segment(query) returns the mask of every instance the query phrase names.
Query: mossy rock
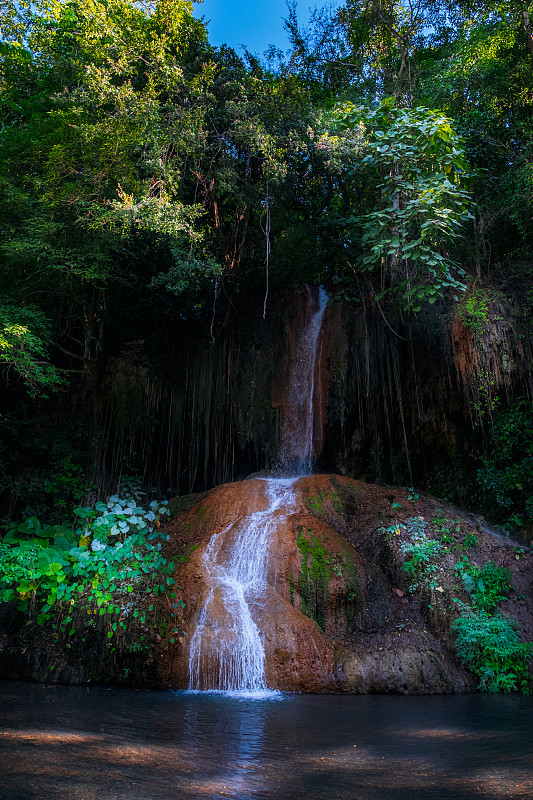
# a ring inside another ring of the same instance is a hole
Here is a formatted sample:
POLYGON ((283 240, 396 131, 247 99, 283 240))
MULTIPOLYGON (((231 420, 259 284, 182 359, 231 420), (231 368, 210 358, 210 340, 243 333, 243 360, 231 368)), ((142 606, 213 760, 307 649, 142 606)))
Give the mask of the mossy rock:
MULTIPOLYGON (((347 624, 350 628, 358 612, 362 609, 364 602, 356 566, 349 552, 345 548, 344 553, 336 552, 325 546, 326 537, 317 535, 311 530, 299 525, 297 543, 301 556, 301 569, 299 574, 297 587, 300 598, 302 613, 311 618, 324 630, 328 620, 328 609, 331 591, 330 586, 331 580, 335 577, 343 581, 345 590, 342 604, 347 624)), ((294 602, 294 579, 291 573, 291 602, 294 602)))

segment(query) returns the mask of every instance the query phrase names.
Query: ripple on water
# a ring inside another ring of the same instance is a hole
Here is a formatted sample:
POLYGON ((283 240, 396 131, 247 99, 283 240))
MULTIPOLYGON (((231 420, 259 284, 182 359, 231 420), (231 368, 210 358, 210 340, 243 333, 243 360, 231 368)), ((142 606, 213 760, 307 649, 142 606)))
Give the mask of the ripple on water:
POLYGON ((225 797, 241 800, 435 800, 530 800, 533 796, 533 697, 459 696, 432 697, 295 695, 272 692, 141 692, 0 682, 0 800, 202 800, 225 797))
POLYGON ((278 690, 267 689, 249 690, 221 690, 217 689, 203 690, 197 690, 187 689, 189 690, 174 691, 173 694, 177 696, 193 696, 202 698, 219 697, 232 700, 247 701, 267 701, 272 702, 287 701, 294 697, 292 694, 278 690))

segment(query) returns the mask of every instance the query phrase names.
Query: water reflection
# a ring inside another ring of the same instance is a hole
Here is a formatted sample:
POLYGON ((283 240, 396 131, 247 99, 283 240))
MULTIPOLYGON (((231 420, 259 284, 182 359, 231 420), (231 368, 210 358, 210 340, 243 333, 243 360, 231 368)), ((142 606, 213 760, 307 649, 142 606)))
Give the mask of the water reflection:
POLYGON ((240 699, 219 694, 159 693, 0 683, 0 799, 7 800, 196 800, 213 797, 327 800, 458 800, 510 798, 520 800, 533 797, 533 699, 521 697, 358 697, 282 695, 276 699, 240 699))
POLYGON ((260 758, 265 745, 264 736, 267 709, 272 699, 281 699, 281 693, 256 692, 251 695, 243 692, 213 693, 199 693, 193 698, 191 693, 183 693, 184 700, 188 694, 191 701, 186 706, 182 736, 190 745, 192 763, 201 765, 201 771, 195 777, 198 784, 206 780, 206 767, 213 772, 220 791, 234 797, 249 797, 253 790, 256 794, 261 787, 265 788, 261 773, 257 774, 254 766, 260 758), (211 750, 213 742, 217 743, 216 759, 205 765, 205 752, 211 750), (234 710, 235 703, 239 704, 237 714, 234 710))

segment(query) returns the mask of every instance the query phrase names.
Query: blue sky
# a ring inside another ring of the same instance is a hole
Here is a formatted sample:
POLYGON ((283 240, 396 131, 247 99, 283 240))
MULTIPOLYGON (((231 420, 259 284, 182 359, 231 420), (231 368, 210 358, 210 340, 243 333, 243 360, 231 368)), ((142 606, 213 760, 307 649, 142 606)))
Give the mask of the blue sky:
MULTIPOLYGON (((209 39, 213 45, 228 44, 240 52, 239 46, 244 43, 250 51, 262 56, 269 44, 273 44, 284 51, 288 46, 288 39, 283 27, 283 18, 287 16, 287 8, 284 0, 205 0, 200 4, 194 6, 194 14, 198 17, 204 16, 206 21, 211 20, 208 25, 209 39)), ((298 15, 300 20, 307 20, 309 5, 321 4, 310 0, 301 0, 298 5, 298 15)))

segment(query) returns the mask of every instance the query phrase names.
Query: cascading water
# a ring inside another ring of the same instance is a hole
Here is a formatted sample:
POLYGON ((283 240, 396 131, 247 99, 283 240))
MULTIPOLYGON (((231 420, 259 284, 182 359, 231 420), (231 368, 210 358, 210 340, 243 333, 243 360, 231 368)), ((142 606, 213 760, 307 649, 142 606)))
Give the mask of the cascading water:
POLYGON ((315 299, 307 286, 307 321, 297 341, 295 364, 291 374, 284 425, 282 460, 286 470, 292 477, 264 479, 267 507, 236 520, 220 533, 213 535, 202 558, 208 594, 190 643, 189 660, 189 690, 200 690, 260 692, 267 690, 265 675, 265 651, 254 615, 262 607, 266 587, 270 545, 277 529, 295 509, 296 503, 293 487, 298 478, 311 471, 314 452, 314 420, 316 372, 320 356, 320 332, 328 296, 323 288, 319 288, 317 310, 312 310, 315 299))
POLYGON ((307 321, 297 340, 295 358, 291 372, 287 395, 287 401, 283 423, 282 450, 282 459, 285 469, 292 474, 301 476, 311 473, 314 459, 315 397, 315 386, 317 382, 317 371, 320 367, 321 341, 320 334, 328 297, 323 287, 319 287, 317 309, 312 313, 313 297, 310 288, 306 285, 307 297, 307 321))
POLYGON ((261 605, 266 585, 266 571, 270 540, 276 528, 291 511, 294 503, 292 486, 296 478, 288 479, 265 479, 265 490, 269 503, 265 510, 255 512, 243 519, 237 520, 220 533, 212 537, 202 559, 209 593, 191 642, 189 663, 190 689, 197 690, 205 689, 258 691, 266 688, 264 665, 265 653, 258 628, 253 618, 254 609, 261 605), (221 605, 225 612, 220 614, 221 605))

